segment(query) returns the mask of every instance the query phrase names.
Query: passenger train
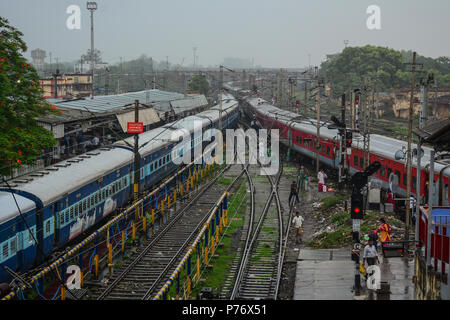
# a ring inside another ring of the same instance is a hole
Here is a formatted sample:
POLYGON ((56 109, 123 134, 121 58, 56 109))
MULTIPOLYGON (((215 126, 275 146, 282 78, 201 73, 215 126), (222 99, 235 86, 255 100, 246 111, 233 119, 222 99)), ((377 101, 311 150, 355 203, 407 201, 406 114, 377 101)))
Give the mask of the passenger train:
MULTIPOLYGON (((24 271, 40 263, 54 251, 63 247, 82 233, 106 218, 117 208, 123 206, 133 198, 134 166, 133 148, 120 141, 113 145, 94 150, 11 181, 8 186, 0 185, 0 283, 10 281, 11 277, 2 266, 6 266, 15 271, 24 271)), ((207 129, 218 128, 219 105, 205 111, 162 126, 139 135, 140 177, 140 191, 150 188, 174 171, 178 167, 172 161, 199 145, 208 145, 207 129), (180 145, 179 140, 173 139, 171 134, 180 129, 189 137, 191 141, 180 145), (194 120, 202 124, 202 135, 194 139, 194 120)), ((226 129, 234 126, 238 117, 238 102, 231 94, 223 94, 222 107, 222 128, 226 129)), ((133 137, 124 140, 133 145, 133 137)))
MULTIPOLYGON (((317 134, 316 119, 299 120, 299 115, 276 107, 261 98, 250 96, 248 90, 244 91, 227 83, 226 88, 234 95, 243 99, 246 108, 259 122, 265 129, 279 129, 279 137, 281 143, 304 156, 315 159, 316 155, 315 143, 317 134)), ((377 161, 381 163, 381 168, 372 175, 371 184, 382 188, 386 190, 390 189, 399 196, 406 197, 407 175, 406 160, 396 160, 395 155, 397 151, 407 147, 407 142, 376 134, 370 134, 370 163, 377 161)), ((320 162, 332 168, 338 168, 340 156, 340 139, 337 129, 328 129, 325 123, 321 123, 320 134, 319 156, 320 162)), ((444 206, 449 205, 450 192, 449 188, 450 180, 450 159, 435 161, 434 170, 434 204, 444 206)), ((363 143, 362 139, 354 136, 352 140, 351 154, 345 154, 346 163, 351 174, 364 170, 364 162, 363 143)), ((429 175, 430 148, 422 147, 424 154, 421 160, 421 179, 420 184, 421 196, 424 196, 425 188, 429 175)), ((416 157, 413 158, 411 193, 416 195, 417 183, 416 157)), ((418 148, 414 143, 411 148, 418 148)))

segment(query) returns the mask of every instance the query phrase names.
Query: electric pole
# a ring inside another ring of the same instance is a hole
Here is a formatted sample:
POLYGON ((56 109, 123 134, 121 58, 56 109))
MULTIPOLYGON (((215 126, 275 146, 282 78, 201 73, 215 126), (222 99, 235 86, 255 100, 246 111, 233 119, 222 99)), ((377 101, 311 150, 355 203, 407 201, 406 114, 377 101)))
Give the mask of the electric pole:
POLYGON ((197 47, 193 47, 193 67, 195 70, 196 60, 196 53, 197 47))
POLYGON ((316 146, 315 144, 316 150, 316 170, 317 174, 319 171, 320 153, 320 85, 318 86, 317 99, 317 106, 316 110, 317 116, 316 125, 317 129, 317 133, 316 146))
POLYGON ((219 84, 218 96, 219 108, 219 130, 221 133, 222 129, 222 95, 223 77, 223 67, 224 66, 220 65, 219 84))
POLYGON ((294 103, 293 101, 294 97, 293 92, 294 80, 291 78, 289 78, 290 90, 290 97, 289 101, 290 107, 291 112, 293 112, 293 103, 294 103))
POLYGON ((434 88, 435 92, 434 99, 433 111, 434 119, 437 120, 437 105, 438 95, 437 93, 438 89, 437 80, 435 77, 434 82, 434 88))
POLYGON ((406 205, 406 213, 405 240, 408 241, 409 239, 410 209, 410 205, 409 203, 411 195, 411 151, 412 130, 413 120, 413 104, 415 84, 414 82, 415 78, 414 78, 416 70, 416 52, 413 52, 413 63, 405 63, 412 65, 412 71, 411 90, 409 112, 408 133, 407 156, 407 182, 406 205))
MULTIPOLYGON (((139 148, 139 134, 135 132, 134 137, 134 202, 132 203, 136 203, 138 200, 139 193, 140 169, 140 159, 138 150, 139 148)), ((134 109, 135 115, 135 123, 139 123, 139 100, 135 100, 135 105, 134 109)), ((135 212, 135 216, 137 220, 138 214, 138 208, 136 208, 135 212)))

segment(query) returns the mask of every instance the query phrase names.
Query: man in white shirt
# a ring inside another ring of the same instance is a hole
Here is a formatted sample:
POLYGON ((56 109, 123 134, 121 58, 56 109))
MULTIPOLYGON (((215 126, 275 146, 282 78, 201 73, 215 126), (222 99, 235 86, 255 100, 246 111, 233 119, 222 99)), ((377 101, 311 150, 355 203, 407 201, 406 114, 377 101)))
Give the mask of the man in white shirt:
POLYGON ((303 230, 302 225, 304 219, 301 215, 300 217, 300 214, 297 210, 296 214, 297 215, 293 218, 292 223, 293 224, 295 229, 296 242, 298 245, 300 238, 301 234, 303 230))
POLYGON ((367 264, 370 266, 375 264, 375 259, 380 263, 378 256, 377 250, 375 246, 373 244, 373 240, 370 238, 368 242, 368 245, 364 248, 363 255, 363 265, 365 265, 365 261, 367 260, 367 264))
POLYGON ((325 180, 327 177, 327 175, 322 171, 324 170, 320 170, 318 173, 317 177, 318 179, 318 190, 319 192, 323 192, 323 187, 325 184, 325 180))

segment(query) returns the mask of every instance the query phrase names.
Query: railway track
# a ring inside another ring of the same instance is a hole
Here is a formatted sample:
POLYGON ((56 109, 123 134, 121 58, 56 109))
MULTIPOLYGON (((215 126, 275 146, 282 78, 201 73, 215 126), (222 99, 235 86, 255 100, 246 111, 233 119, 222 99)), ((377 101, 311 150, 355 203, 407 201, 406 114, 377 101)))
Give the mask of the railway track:
MULTIPOLYGON (((284 228, 283 223, 287 220, 283 216, 283 210, 278 193, 278 186, 283 170, 281 165, 275 179, 269 175, 265 175, 269 182, 266 187, 259 186, 266 190, 256 190, 249 170, 245 170, 250 193, 250 212, 243 229, 243 239, 244 244, 238 252, 231 268, 230 274, 235 274, 235 276, 230 276, 221 294, 222 299, 276 299, 281 276, 284 252, 283 243, 284 228), (260 211, 256 209, 256 203, 263 203, 266 196, 264 208, 260 211)), ((265 170, 261 164, 250 166, 251 169, 265 170)))
MULTIPOLYGON (((249 219, 249 226, 246 239, 239 264, 232 292, 229 298, 232 300, 237 299, 245 299, 249 300, 258 299, 276 299, 281 271, 281 267, 283 223, 283 219, 281 205, 277 190, 282 171, 281 169, 275 179, 268 175, 266 176, 270 183, 268 192, 261 192, 268 195, 264 207, 258 217, 256 216, 255 203, 251 204, 251 213, 249 219), (278 226, 274 227, 274 222, 278 226)), ((252 183, 250 176, 247 171, 249 181, 252 183)))
POLYGON ((142 247, 138 249, 134 257, 124 262, 122 266, 116 269, 106 288, 97 288, 92 293, 97 300, 106 299, 150 299, 164 283, 179 261, 187 248, 193 240, 207 218, 210 210, 216 202, 218 197, 226 190, 232 192, 237 182, 244 172, 238 165, 229 165, 212 180, 201 188, 175 216, 162 228, 142 247), (215 182, 226 173, 235 174, 236 178, 227 186, 215 182))

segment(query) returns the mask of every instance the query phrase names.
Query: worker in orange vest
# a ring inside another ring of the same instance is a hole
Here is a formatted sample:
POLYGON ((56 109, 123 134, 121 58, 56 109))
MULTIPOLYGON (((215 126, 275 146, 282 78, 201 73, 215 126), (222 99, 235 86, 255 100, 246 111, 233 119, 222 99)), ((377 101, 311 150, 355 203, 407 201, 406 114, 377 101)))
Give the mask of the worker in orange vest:
POLYGON ((382 218, 380 219, 381 223, 380 227, 376 230, 380 232, 380 240, 382 244, 384 244, 390 241, 391 239, 390 235, 392 231, 392 230, 389 224, 387 224, 384 218, 382 218))

